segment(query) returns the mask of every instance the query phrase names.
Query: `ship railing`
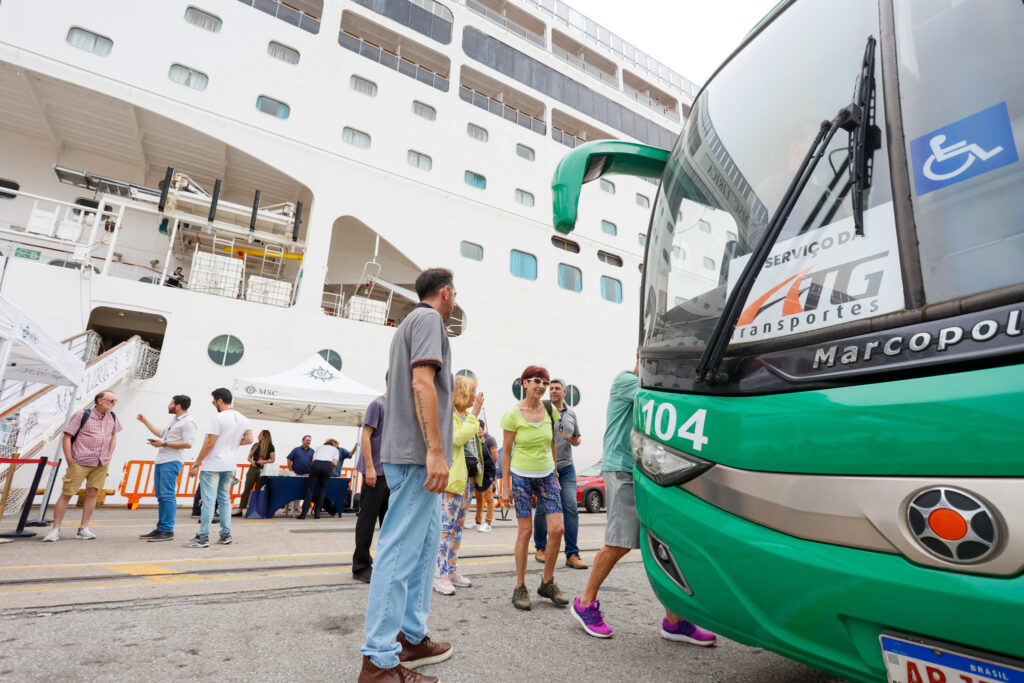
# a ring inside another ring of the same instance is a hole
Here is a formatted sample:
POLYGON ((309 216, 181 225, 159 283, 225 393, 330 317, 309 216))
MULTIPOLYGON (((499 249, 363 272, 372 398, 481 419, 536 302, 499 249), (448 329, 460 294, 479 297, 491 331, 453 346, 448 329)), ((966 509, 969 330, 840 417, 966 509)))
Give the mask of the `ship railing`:
POLYGON ((460 85, 460 98, 480 108, 542 135, 546 134, 546 124, 544 120, 533 116, 472 89, 464 85, 460 85))
POLYGON ((319 18, 275 0, 238 0, 244 4, 252 7, 308 32, 315 34, 319 33, 321 22, 319 18))
POLYGON ((345 296, 344 292, 334 292, 323 290, 322 297, 321 308, 326 315, 333 317, 342 317, 344 309, 345 296))
POLYGON ((573 148, 585 143, 586 141, 573 135, 572 134, 561 130, 552 126, 552 138, 564 145, 573 148))
POLYGON ((591 65, 554 44, 551 51, 557 57, 583 71, 597 78, 603 82, 613 87, 618 88, 619 84, 616 76, 605 72, 591 65))
MULTIPOLYGON (((101 239, 118 225, 124 213, 124 205, 113 201, 104 201, 103 208, 95 208, 22 191, 3 188, 2 195, 10 200, 21 198, 32 201, 31 207, 21 219, 12 220, 7 217, 0 217, 0 235, 5 235, 15 240, 30 240, 33 245, 43 245, 56 249, 71 249, 77 261, 83 261, 87 255, 102 245, 101 239)), ((28 207, 23 203, 15 202, 10 210, 23 210, 28 207)))
POLYGON ((656 100, 643 93, 640 92, 628 85, 623 84, 623 92, 642 104, 663 115, 676 121, 680 121, 680 117, 678 113, 675 109, 656 100))
POLYGON ((542 48, 546 48, 546 41, 544 37, 535 33, 513 21, 472 0, 465 0, 465 3, 468 8, 486 18, 494 23, 504 27, 507 30, 537 45, 542 48))
POLYGON ((359 37, 342 30, 339 34, 339 44, 345 48, 382 65, 444 92, 448 92, 450 83, 448 78, 410 60, 368 42, 359 37))

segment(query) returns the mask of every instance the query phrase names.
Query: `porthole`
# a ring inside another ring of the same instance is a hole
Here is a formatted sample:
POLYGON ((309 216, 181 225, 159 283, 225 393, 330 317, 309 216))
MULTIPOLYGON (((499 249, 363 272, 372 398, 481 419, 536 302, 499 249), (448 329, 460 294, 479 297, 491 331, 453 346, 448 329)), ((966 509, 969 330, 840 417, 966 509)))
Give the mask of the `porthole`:
POLYGON ((512 385, 512 392, 514 397, 518 400, 523 400, 526 394, 520 379, 516 378, 512 385))
POLYGON ((459 376, 467 377, 475 381, 477 378, 474 372, 470 370, 466 369, 460 369, 454 375, 459 376))
POLYGON ((211 360, 218 365, 227 366, 233 365, 240 361, 244 353, 244 346, 240 339, 230 335, 220 335, 211 340, 208 346, 208 355, 211 360))
POLYGON ((331 349, 321 349, 318 353, 326 362, 340 372, 342 368, 342 358, 337 352, 331 349))
POLYGON ((569 384, 565 386, 565 393, 564 400, 570 407, 574 407, 580 402, 580 393, 578 389, 575 385, 569 384))

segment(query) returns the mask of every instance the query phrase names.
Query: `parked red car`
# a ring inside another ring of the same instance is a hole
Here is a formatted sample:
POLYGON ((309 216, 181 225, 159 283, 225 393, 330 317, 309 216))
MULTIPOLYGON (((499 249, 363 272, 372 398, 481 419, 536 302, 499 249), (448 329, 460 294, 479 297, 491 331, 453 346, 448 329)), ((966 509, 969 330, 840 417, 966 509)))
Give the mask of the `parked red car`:
POLYGON ((600 460, 593 465, 582 470, 577 473, 577 506, 583 506, 588 513, 599 513, 605 505, 605 485, 600 460))

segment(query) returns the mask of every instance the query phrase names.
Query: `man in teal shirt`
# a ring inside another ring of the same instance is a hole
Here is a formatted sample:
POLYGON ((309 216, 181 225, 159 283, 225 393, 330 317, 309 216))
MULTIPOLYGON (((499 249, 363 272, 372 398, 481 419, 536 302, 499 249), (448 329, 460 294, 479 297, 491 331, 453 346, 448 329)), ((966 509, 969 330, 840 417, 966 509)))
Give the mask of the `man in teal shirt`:
MULTIPOLYGON (((620 372, 612 383, 607 411, 606 426, 603 445, 602 472, 604 476, 608 510, 604 544, 596 556, 587 585, 582 595, 574 599, 571 613, 589 635, 601 638, 609 638, 613 632, 604 622, 597 596, 598 590, 616 563, 633 549, 640 548, 640 522, 636 511, 633 475, 633 457, 630 439, 633 423, 635 399, 640 387, 638 374, 639 362, 633 370, 620 372)), ((661 633, 663 638, 703 646, 714 645, 717 636, 665 610, 661 633)))

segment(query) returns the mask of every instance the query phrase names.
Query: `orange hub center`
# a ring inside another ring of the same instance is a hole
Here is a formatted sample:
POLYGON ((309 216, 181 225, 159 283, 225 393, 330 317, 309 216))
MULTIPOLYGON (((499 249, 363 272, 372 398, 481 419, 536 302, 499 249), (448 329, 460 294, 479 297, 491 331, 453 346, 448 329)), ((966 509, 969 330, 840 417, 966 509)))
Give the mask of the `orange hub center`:
POLYGON ((932 531, 941 538, 951 541, 961 540, 967 533, 968 527, 966 520, 958 513, 952 510, 943 508, 934 511, 930 514, 928 519, 929 525, 932 531))

